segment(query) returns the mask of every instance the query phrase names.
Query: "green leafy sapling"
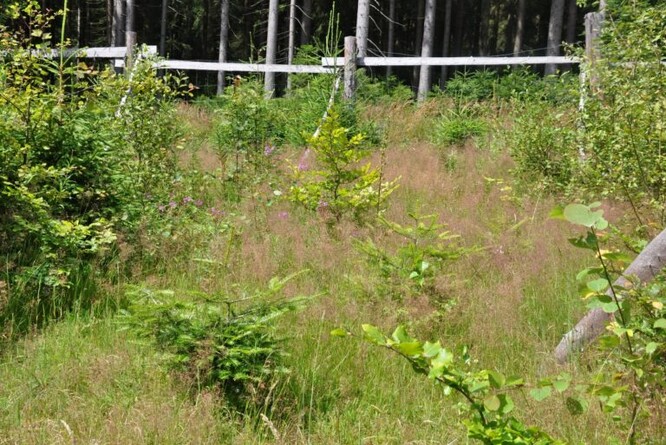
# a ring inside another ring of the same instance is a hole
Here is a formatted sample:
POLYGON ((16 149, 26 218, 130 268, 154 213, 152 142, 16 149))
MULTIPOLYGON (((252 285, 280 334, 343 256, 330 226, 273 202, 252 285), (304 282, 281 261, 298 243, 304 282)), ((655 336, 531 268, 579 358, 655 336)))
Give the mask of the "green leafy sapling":
MULTIPOLYGON (((417 374, 424 375, 442 388, 445 395, 456 393, 466 402, 462 405, 467 414, 463 422, 467 428, 468 437, 485 444, 524 444, 555 445, 564 443, 535 427, 528 427, 512 415, 515 405, 510 392, 524 386, 523 378, 505 376, 500 372, 489 370, 471 370, 471 360, 466 347, 457 353, 444 347, 438 342, 422 342, 408 335, 404 327, 400 325, 390 337, 385 335, 375 326, 362 324, 364 339, 370 343, 385 348, 407 360, 417 374)), ((342 329, 336 329, 330 333, 335 336, 344 337, 354 334, 342 329)))
POLYGON ((614 413, 614 419, 625 422, 628 428, 627 443, 637 443, 640 439, 641 419, 648 421, 660 408, 663 412, 666 374, 666 278, 662 272, 648 284, 640 283, 635 277, 627 276, 614 280, 629 259, 624 253, 602 249, 601 245, 606 239, 605 231, 609 226, 598 203, 588 205, 572 204, 554 211, 552 215, 587 228, 585 235, 569 240, 574 246, 593 251, 598 262, 597 266, 586 268, 577 275, 581 282, 580 293, 591 309, 600 309, 609 314, 614 314, 608 325, 606 335, 601 338, 600 347, 609 352, 605 357, 602 368, 584 388, 586 392, 598 399, 604 411, 614 413))
POLYGON ((374 209, 380 213, 388 197, 397 187, 397 180, 381 183, 382 172, 371 165, 363 162, 372 151, 364 144, 364 136, 360 134, 350 136, 349 131, 341 125, 339 113, 332 110, 321 125, 319 134, 308 138, 308 144, 314 156, 316 165, 312 167, 303 161, 294 169, 295 184, 290 189, 289 198, 292 202, 311 211, 316 211, 330 216, 329 221, 338 222, 346 215, 350 215, 357 222, 363 221, 374 209))

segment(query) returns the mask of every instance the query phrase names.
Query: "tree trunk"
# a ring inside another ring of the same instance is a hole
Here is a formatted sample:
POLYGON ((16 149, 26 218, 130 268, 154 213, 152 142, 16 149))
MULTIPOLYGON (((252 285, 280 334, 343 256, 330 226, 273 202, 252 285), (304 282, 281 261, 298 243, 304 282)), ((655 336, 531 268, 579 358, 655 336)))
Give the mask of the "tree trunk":
POLYGON ((461 56, 463 49, 464 22, 465 14, 465 0, 455 0, 456 11, 454 39, 454 43, 455 43, 453 52, 454 56, 461 56))
MULTIPOLYGON (((433 52, 434 30, 436 0, 427 0, 426 3, 424 23, 423 43, 421 53, 421 57, 431 57, 433 52)), ((421 65, 417 102, 421 102, 426 99, 431 87, 431 70, 429 66, 421 65)))
MULTIPOLYGON (((446 0, 445 7, 444 27, 443 36, 442 57, 448 57, 450 53, 451 20, 452 8, 453 0, 446 0)), ((444 65, 441 68, 440 85, 440 89, 444 90, 445 85, 448 75, 448 66, 444 65)))
MULTIPOLYGON (((276 62, 277 47, 278 15, 278 0, 269 0, 269 9, 266 52, 266 64, 275 64, 276 62)), ((264 85, 265 97, 268 99, 273 97, 275 89, 275 72, 266 72, 264 85)))
MULTIPOLYGON (((547 51, 547 56, 559 56, 562 39, 563 17, 564 19, 565 0, 552 0, 548 30, 547 51)), ((545 74, 548 75, 554 74, 557 70, 557 64, 548 64, 545 68, 545 74)))
MULTIPOLYGON (((229 12, 230 0, 221 0, 220 28, 218 54, 218 62, 223 63, 227 61, 228 34, 229 28, 229 12)), ((217 96, 224 94, 225 80, 225 71, 218 71, 217 84, 217 96)))
POLYGON ((525 18, 526 0, 518 0, 518 4, 516 18, 516 32, 514 42, 513 53, 515 57, 519 56, 522 50, 524 32, 525 18))
MULTIPOLYGON (((288 53, 287 62, 290 66, 293 62, 295 51, 295 43, 296 21, 296 0, 290 0, 289 17, 289 22, 288 49, 288 53)), ((288 73, 287 82, 287 90, 291 90, 292 84, 292 76, 288 73)))
POLYGON ((112 46, 118 47, 119 46, 123 46, 124 42, 124 0, 113 0, 114 5, 113 12, 112 39, 112 46))
MULTIPOLYGON (((563 338, 553 353, 560 364, 567 361, 572 353, 578 352, 604 332, 606 326, 613 318, 613 314, 607 314, 600 308, 595 308, 588 312, 563 338)), ((625 277, 636 277, 642 283, 648 282, 654 278, 666 264, 666 230, 664 230, 646 246, 646 247, 635 259, 624 272, 623 276, 615 281, 614 286, 629 286, 629 282, 625 277)))
POLYGON ((569 0, 567 15, 567 28, 566 39, 567 43, 571 44, 575 44, 577 40, 578 33, 577 32, 577 14, 578 8, 576 0, 569 0))
POLYGON ((305 45, 310 43, 311 38, 312 26, 312 0, 304 0, 302 10, 302 18, 301 22, 302 26, 302 30, 300 42, 301 46, 305 45))
MULTIPOLYGON (((416 22, 416 36, 414 52, 417 57, 421 55, 422 46, 424 17, 425 5, 425 0, 416 0, 418 4, 416 22)), ((420 68, 418 66, 414 66, 412 73, 412 87, 417 84, 419 77, 420 68)))
POLYGON ((479 47, 479 56, 487 56, 488 52, 490 24, 490 0, 482 0, 481 5, 481 11, 479 23, 479 39, 478 43, 479 47))
POLYGON ((159 55, 166 58, 166 35, 167 29, 168 7, 168 0, 162 0, 160 35, 159 55))
MULTIPOLYGON (((390 0, 389 5, 388 29, 387 54, 388 57, 392 57, 394 55, 395 33, 395 14, 396 0, 390 0)), ((392 74, 392 67, 388 65, 386 72, 388 79, 392 74)))
POLYGON ((356 26, 356 37, 358 57, 362 58, 367 56, 367 46, 369 23, 369 12, 370 4, 369 0, 358 0, 358 4, 356 26))
POLYGON ((131 32, 135 32, 135 15, 134 0, 126 0, 126 16, 125 31, 126 33, 131 32))

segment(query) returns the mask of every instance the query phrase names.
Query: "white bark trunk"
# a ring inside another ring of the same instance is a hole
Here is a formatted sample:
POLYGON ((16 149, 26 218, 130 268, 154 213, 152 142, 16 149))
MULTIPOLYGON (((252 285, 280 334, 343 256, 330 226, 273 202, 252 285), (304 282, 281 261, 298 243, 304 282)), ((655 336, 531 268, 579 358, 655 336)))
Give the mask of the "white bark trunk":
MULTIPOLYGON (((565 4, 565 0, 552 0, 548 31, 547 52, 547 56, 559 56, 562 39, 562 33, 565 4)), ((545 72, 546 75, 554 74, 557 70, 557 65, 553 64, 546 65, 545 72)))
MULTIPOLYGON (((290 0, 289 17, 289 25, 288 48, 288 63, 290 66, 293 62, 295 50, 296 24, 296 0, 290 0)), ((291 90, 292 84, 291 79, 291 75, 288 75, 287 82, 287 90, 291 90)))
POLYGON ((370 5, 369 0, 359 0, 358 3, 356 27, 356 38, 358 54, 358 57, 362 58, 367 56, 367 46, 369 23, 369 11, 370 5))
MULTIPOLYGON (((220 15, 221 19, 219 40, 218 57, 219 64, 227 61, 228 34, 229 28, 229 12, 230 0, 221 0, 221 11, 220 15)), ((224 93, 225 81, 225 71, 218 71, 217 86, 217 95, 221 95, 224 93)))
MULTIPOLYGON (((269 9, 266 52, 266 64, 275 64, 276 60, 277 48, 278 15, 278 0, 269 0, 269 9)), ((265 80, 264 84, 265 96, 268 99, 273 97, 275 89, 275 72, 267 72, 265 75, 265 80)))
POLYGON ((516 23, 516 32, 514 42, 514 46, 513 50, 514 56, 519 56, 522 49, 524 30, 526 0, 519 0, 518 5, 516 23))
MULTIPOLYGON (((424 28, 423 41, 421 53, 421 57, 431 57, 433 49, 434 31, 436 0, 427 0, 426 3, 424 23, 424 28)), ((430 66, 421 66, 420 72, 418 94, 417 98, 419 103, 425 100, 430 89, 431 85, 430 66)))

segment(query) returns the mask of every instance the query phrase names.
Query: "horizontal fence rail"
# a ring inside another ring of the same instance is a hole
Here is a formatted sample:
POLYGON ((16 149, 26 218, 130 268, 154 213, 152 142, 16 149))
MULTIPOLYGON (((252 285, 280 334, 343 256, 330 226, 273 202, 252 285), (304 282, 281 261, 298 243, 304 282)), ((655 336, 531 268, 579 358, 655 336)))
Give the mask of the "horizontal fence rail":
MULTIPOLYGON (((526 56, 522 57, 502 56, 495 56, 491 57, 366 57, 357 59, 357 66, 374 67, 385 67, 389 66, 393 67, 404 66, 495 66, 518 65, 564 64, 576 64, 581 62, 577 59, 572 57, 562 56, 526 56)), ((328 58, 324 57, 322 59, 322 66, 343 66, 345 58, 340 57, 334 58, 328 58)))
MULTIPOLYGON (((315 74, 336 73, 335 68, 316 65, 294 65, 272 64, 230 63, 232 62, 223 63, 196 61, 170 60, 163 60, 155 63, 155 67, 159 69, 193 70, 196 71, 218 71, 241 72, 264 72, 287 73, 310 73, 315 74)), ((126 64, 123 60, 116 60, 115 66, 121 68, 126 64)))

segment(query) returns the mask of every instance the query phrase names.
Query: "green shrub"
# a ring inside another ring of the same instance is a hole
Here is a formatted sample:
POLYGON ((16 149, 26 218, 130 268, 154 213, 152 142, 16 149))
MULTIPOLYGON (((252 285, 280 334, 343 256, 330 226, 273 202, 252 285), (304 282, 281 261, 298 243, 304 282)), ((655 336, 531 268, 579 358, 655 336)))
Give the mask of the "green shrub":
MULTIPOLYGON (((662 2, 651 5, 647 2, 632 2, 610 9, 609 13, 612 18, 602 30, 602 58, 589 68, 588 78, 595 82, 595 86, 586 93, 586 104, 581 116, 583 131, 583 166, 577 182, 582 189, 595 194, 626 199, 632 202, 635 208, 647 206, 656 211, 661 223, 665 221, 664 203, 666 199, 666 159, 663 148, 665 139, 664 124, 666 120, 666 79, 663 62, 666 57, 666 5, 662 2)), ((652 216, 648 213, 641 223, 645 223, 652 216)))
POLYGON ((577 145, 574 112, 565 108, 553 111, 553 105, 542 101, 530 101, 516 106, 515 119, 508 131, 507 141, 509 145, 510 152, 516 164, 514 172, 523 183, 530 184, 537 184, 550 191, 561 191, 567 188, 576 172, 577 162, 577 145))
POLYGON ((29 1, 20 5, 12 3, 8 9, 11 19, 24 21, 31 34, 12 33, 0 28, 0 180, 0 261, 8 291, 8 303, 0 309, 0 323, 15 332, 25 331, 31 325, 61 314, 76 303, 91 304, 80 300, 82 290, 75 284, 89 281, 84 275, 91 272, 89 262, 102 258, 112 250, 120 233, 129 234, 137 228, 146 208, 162 189, 161 185, 173 170, 170 149, 178 136, 171 114, 175 91, 167 78, 158 78, 151 61, 137 62, 131 81, 108 71, 98 72, 84 64, 43 57, 50 50, 50 27, 53 17, 42 11, 37 2, 29 1))
POLYGON ((212 388, 221 390, 232 407, 242 409, 253 403, 265 403, 267 382, 289 371, 281 365, 285 354, 274 332, 274 321, 280 316, 301 306, 303 298, 286 300, 278 298, 284 287, 295 275, 282 279, 271 279, 266 290, 257 291, 253 296, 239 299, 205 295, 196 296, 180 295, 172 291, 154 291, 144 288, 134 288, 128 292, 129 306, 122 314, 121 323, 140 337, 150 339, 164 355, 165 363, 197 391, 212 388))
POLYGON ((341 126, 340 117, 334 109, 321 124, 320 133, 310 138, 309 143, 314 159, 310 160, 303 159, 294 170, 294 179, 296 183, 289 191, 289 200, 311 211, 323 213, 330 222, 339 222, 344 215, 351 215, 355 221, 362 222, 372 210, 380 214, 388 197, 397 186, 395 181, 382 183, 382 171, 372 168, 370 163, 362 165, 361 162, 370 154, 370 150, 364 145, 364 137, 360 134, 350 136, 348 129, 341 126))
POLYGON ((435 122, 435 126, 434 133, 432 137, 433 143, 446 146, 456 144, 461 144, 471 137, 483 135, 487 130, 487 126, 484 121, 479 118, 472 113, 463 110, 458 112, 452 112, 444 115, 435 122))

